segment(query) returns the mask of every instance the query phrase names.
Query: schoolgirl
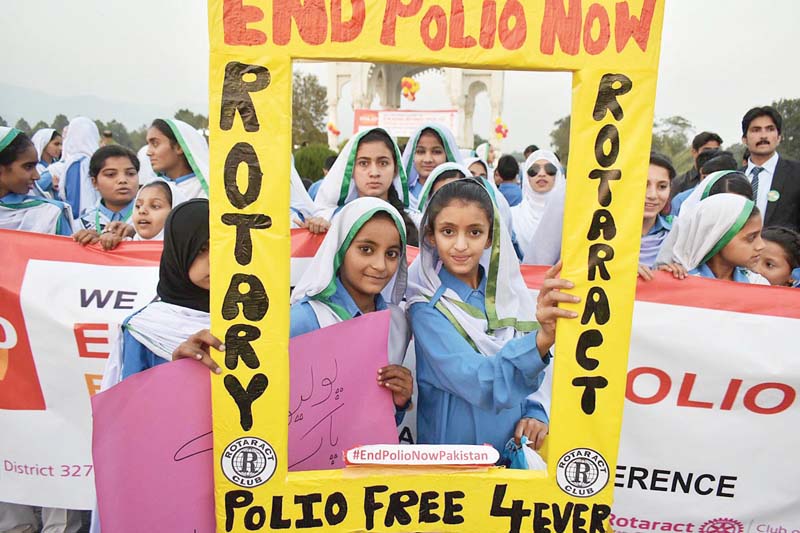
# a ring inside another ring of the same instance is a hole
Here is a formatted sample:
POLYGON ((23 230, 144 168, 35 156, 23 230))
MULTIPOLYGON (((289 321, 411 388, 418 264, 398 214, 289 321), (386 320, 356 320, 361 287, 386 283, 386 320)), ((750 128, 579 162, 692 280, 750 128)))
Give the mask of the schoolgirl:
MULTIPOLYGON (((523 166, 525 171, 525 177, 522 184, 522 192, 523 198, 521 203, 511 208, 514 227, 524 258, 524 262, 530 264, 536 260, 538 244, 536 240, 537 232, 551 203, 563 202, 563 194, 566 184, 559 160, 554 153, 546 150, 538 150, 530 154, 523 166)), ((562 219, 551 220, 552 231, 557 234, 560 242, 562 219)))
POLYGON ((760 212, 753 201, 736 194, 722 193, 707 197, 687 216, 682 214, 672 254, 676 262, 688 270, 689 275, 747 283, 768 284, 768 280, 749 270, 757 264, 765 245, 761 237, 762 223, 760 212))
POLYGON ((655 265, 657 255, 672 226, 672 217, 668 216, 671 181, 677 173, 667 157, 654 152, 650 156, 650 161, 645 196, 639 260, 639 275, 646 280, 653 279, 652 269, 655 265))
POLYGON ((453 162, 463 165, 464 161, 453 134, 448 128, 440 124, 431 123, 423 126, 410 137, 403 152, 402 159, 403 168, 408 179, 408 186, 410 194, 410 204, 413 209, 418 209, 420 195, 425 182, 432 171, 439 165, 446 162, 453 162))
POLYGON ((294 337, 374 311, 390 309, 392 318, 389 341, 389 365, 378 370, 378 384, 392 390, 395 406, 400 410, 406 409, 411 397, 413 385, 411 373, 402 364, 410 338, 410 333, 405 314, 398 305, 404 297, 407 281, 407 274, 405 222, 399 212, 389 204, 377 198, 365 197, 356 199, 344 206, 334 219, 332 225, 305 274, 291 294, 290 336, 294 337), (386 300, 381 293, 385 290, 389 292, 386 300))
POLYGON ((139 185, 138 179, 139 163, 138 159, 132 151, 119 145, 107 145, 97 150, 90 159, 89 173, 92 184, 100 196, 94 207, 84 211, 78 220, 82 228, 73 237, 78 242, 84 245, 96 241, 111 222, 130 222, 139 185))
MULTIPOLYGON (((404 219, 408 244, 416 246, 417 242, 417 228, 414 213, 409 208, 409 194, 405 172, 399 164, 400 154, 394 139, 382 128, 371 128, 358 133, 351 138, 340 153, 331 169, 326 176, 318 192, 315 203, 319 210, 315 218, 330 222, 334 216, 345 204, 359 197, 374 197, 388 202, 399 212, 404 219)), ((318 232, 314 228, 316 222, 312 220, 307 226, 311 231, 318 232)), ((328 229, 324 226, 322 232, 328 229)))
POLYGON ((90 158, 99 147, 100 136, 96 124, 87 117, 76 117, 71 120, 67 128, 63 143, 62 159, 55 163, 51 163, 44 175, 46 181, 51 181, 53 189, 57 189, 59 198, 70 205, 73 219, 77 219, 85 209, 93 207, 98 199, 98 194, 92 184, 89 172, 90 158))
POLYGON ((175 207, 167 218, 164 231, 164 244, 160 265, 157 291, 158 299, 127 318, 122 325, 122 338, 110 355, 103 381, 104 389, 133 374, 171 360, 174 350, 195 332, 208 328, 210 324, 209 307, 209 208, 207 199, 192 199, 175 207))
MULTIPOLYGON (((63 143, 61 134, 54 129, 50 128, 43 128, 34 133, 31 139, 36 149, 39 161, 37 164, 37 170, 41 176, 51 163, 59 160, 61 156, 63 143)), ((44 190, 45 184, 40 184, 44 190)))
POLYGON ((774 226, 766 228, 762 231, 762 237, 765 245, 755 270, 767 279, 771 285, 795 287, 800 287, 800 233, 787 228, 774 226))
POLYGON ((184 198, 208 198, 209 150, 206 140, 197 130, 185 122, 174 119, 155 119, 147 131, 148 155, 152 169, 160 176, 174 183, 184 198))
POLYGON ((713 195, 724 193, 737 194, 752 201, 752 188, 746 176, 742 172, 728 170, 711 173, 697 186, 691 192, 684 200, 681 207, 681 215, 671 220, 671 229, 661 244, 654 264, 661 270, 671 271, 676 278, 683 279, 688 272, 675 259, 673 251, 682 220, 688 219, 698 207, 701 201, 713 195))
POLYGON ((529 426, 528 421, 534 418, 546 424, 547 416, 541 405, 527 398, 541 383, 543 371, 549 362, 556 317, 573 318, 578 314, 555 307, 558 302, 577 302, 579 298, 552 289, 573 287, 569 281, 554 279, 561 266, 550 268, 537 304, 524 284, 508 233, 500 222, 497 211, 485 186, 473 179, 462 179, 445 185, 432 195, 423 215, 420 253, 412 266, 419 274, 410 278, 408 295, 409 313, 417 357, 417 379, 419 390, 418 433, 420 443, 491 444, 501 451, 512 436, 526 435, 532 441, 542 424, 529 426))
POLYGON ((0 229, 10 229, 67 236, 72 235, 72 220, 69 206, 59 201, 32 195, 30 191, 39 177, 36 167, 38 159, 35 147, 29 138, 17 128, 0 127, 0 229))

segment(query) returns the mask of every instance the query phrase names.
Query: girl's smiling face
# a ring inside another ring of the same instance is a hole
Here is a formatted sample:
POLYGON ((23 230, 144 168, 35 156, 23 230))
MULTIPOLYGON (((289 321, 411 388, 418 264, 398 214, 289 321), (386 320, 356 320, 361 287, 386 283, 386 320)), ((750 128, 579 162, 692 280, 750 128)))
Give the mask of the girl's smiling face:
POLYGON ((654 219, 661 213, 669 200, 670 192, 670 184, 669 173, 667 169, 663 167, 651 164, 649 167, 645 200, 644 215, 644 219, 654 219))
POLYGON ((142 188, 136 200, 132 218, 134 226, 138 235, 143 239, 151 239, 157 235, 162 231, 167 217, 171 210, 171 203, 163 187, 159 185, 150 185, 142 188))
POLYGON ((393 153, 385 143, 380 141, 369 141, 360 143, 357 150, 353 175, 359 197, 375 197, 388 201, 388 192, 396 173, 396 165, 394 160, 393 153))
POLYGON ((423 182, 437 166, 447 161, 447 155, 441 140, 438 135, 428 130, 420 136, 416 145, 414 155, 414 164, 420 178, 423 182))
POLYGON ((355 236, 345 254, 339 275, 342 284, 362 311, 370 311, 369 307, 375 298, 386 286, 397 271, 402 254, 402 241, 394 220, 387 213, 379 212, 364 224, 355 236))
POLYGON ((444 267, 455 277, 471 287, 476 288, 478 284, 479 263, 484 250, 491 246, 491 225, 486 212, 477 202, 466 202, 459 199, 454 199, 439 212, 433 222, 432 233, 428 233, 427 238, 436 248, 444 267))

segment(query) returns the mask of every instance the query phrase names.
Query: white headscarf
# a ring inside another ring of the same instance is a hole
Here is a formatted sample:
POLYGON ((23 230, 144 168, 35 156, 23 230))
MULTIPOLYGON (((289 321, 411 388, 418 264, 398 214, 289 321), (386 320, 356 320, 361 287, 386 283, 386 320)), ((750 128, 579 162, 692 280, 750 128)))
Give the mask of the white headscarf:
POLYGON ((672 253, 676 261, 688 270, 692 270, 705 263, 712 257, 720 252, 736 235, 746 223, 753 210, 754 203, 741 195, 726 193, 720 193, 702 200, 686 217, 681 216, 681 223, 678 228, 673 228, 672 232, 677 232, 675 243, 672 253))
POLYGON ((351 318, 345 309, 330 302, 330 297, 335 293, 338 270, 353 239, 367 221, 377 212, 385 212, 391 215, 400 234, 402 246, 402 255, 399 259, 398 270, 387 285, 392 291, 388 299, 392 304, 399 304, 405 293, 407 282, 407 263, 405 249, 406 237, 405 224, 401 215, 394 207, 381 199, 370 197, 362 197, 346 204, 333 220, 332 224, 307 270, 291 294, 291 304, 306 300, 310 303, 322 327, 351 318))
POLYGON ((38 159, 42 161, 42 157, 44 150, 51 140, 56 129, 48 128, 44 128, 39 130, 33 135, 31 139, 36 149, 38 159))
POLYGON ((209 148, 205 138, 200 132, 190 125, 177 119, 165 119, 182 149, 189 165, 195 175, 196 180, 187 180, 176 185, 187 199, 198 198, 208 198, 209 190, 208 182, 209 170, 209 148))
POLYGON ((74 117, 70 122, 64 140, 61 161, 48 167, 52 175, 58 177, 60 181, 58 194, 61 199, 66 201, 66 191, 68 186, 66 182, 67 172, 73 163, 80 160, 80 195, 77 209, 79 214, 85 209, 93 207, 99 199, 99 195, 93 186, 89 174, 89 166, 91 157, 99 147, 100 134, 95 123, 89 117, 74 117))
MULTIPOLYGON (((457 293, 451 289, 446 289, 435 305, 481 354, 489 356, 496 354, 509 340, 538 328, 535 316, 536 303, 523 280, 511 239, 495 208, 493 213, 492 244, 484 258, 489 257, 485 269, 487 279, 485 304, 487 320, 480 312, 461 300, 457 293)), ((428 239, 420 235, 420 253, 410 268, 418 274, 409 277, 408 304, 429 302, 442 286, 438 271, 443 267, 436 248, 428 239)), ((429 208, 423 215, 423 228, 428 226, 429 208)), ((451 182, 433 194, 440 194, 453 186, 451 182)), ((492 199, 484 183, 480 188, 492 199)))
POLYGON ((363 137, 372 131, 379 130, 386 134, 393 144, 396 158, 398 162, 396 166, 396 174, 393 180, 393 185, 401 201, 405 207, 409 207, 409 195, 406 174, 400 163, 401 159, 398 147, 393 137, 381 128, 369 128, 358 133, 351 137, 339 155, 320 186, 314 202, 318 209, 317 215, 330 220, 338 207, 342 206, 357 198, 358 194, 353 174, 358 145, 363 137))
MULTIPOLYGON (((168 180, 156 176, 155 179, 140 187, 133 204, 134 206, 134 210, 139 197, 143 190, 149 185, 158 181, 165 183, 170 189, 172 197, 172 203, 170 209, 174 208, 178 205, 188 200, 177 187, 175 184, 168 180)), ((164 229, 163 225, 159 233, 151 238, 147 239, 143 238, 136 232, 133 238, 134 241, 164 241, 164 229)))
MULTIPOLYGON (((437 133, 443 144, 447 158, 446 162, 452 162, 464 165, 464 161, 454 135, 446 126, 436 123, 430 123, 423 126, 412 135, 409 139, 402 156, 402 163, 406 176, 408 176, 408 185, 409 189, 413 188, 419 179, 419 174, 416 169, 414 162, 414 156, 419 139, 423 132, 429 129, 437 133)), ((419 199, 412 196, 411 201, 411 207, 417 209, 419 199)))
MULTIPOLYGON (((556 202, 563 203, 566 181, 564 177, 560 162, 553 152, 546 150, 538 150, 529 155, 524 164, 523 171, 522 189, 523 197, 521 203, 511 208, 518 242, 523 253, 526 263, 530 263, 532 258, 536 255, 536 241, 535 237, 541 223, 546 214, 550 217, 555 216, 548 213, 548 207, 553 203, 551 210, 557 207, 556 202), (557 170, 554 184, 550 191, 543 193, 539 193, 533 190, 527 175, 527 170, 538 160, 545 160, 553 164, 557 170)), ((561 229, 563 222, 559 217, 557 221, 550 221, 548 231, 558 234, 558 241, 560 245, 561 229)), ((561 209, 563 218, 563 204, 561 209)))
POLYGON ((290 174, 291 180, 290 203, 291 210, 290 215, 290 220, 297 218, 293 212, 295 210, 301 213, 304 218, 314 217, 318 209, 314 202, 309 195, 295 166, 294 157, 292 155, 290 174))
POLYGON ((693 189, 691 194, 685 199, 681 206, 681 214, 672 221, 672 228, 666 237, 662 245, 656 258, 655 265, 666 264, 672 263, 675 259, 673 256, 673 250, 678 234, 678 228, 683 220, 690 218, 699 205, 701 201, 709 196, 711 189, 720 179, 727 175, 739 171, 728 170, 724 170, 711 173, 693 189))
POLYGON ((145 145, 138 150, 137 155, 140 164, 140 168, 138 173, 140 186, 143 186, 156 180, 159 179, 156 173, 152 168, 149 156, 147 155, 148 145, 145 145))

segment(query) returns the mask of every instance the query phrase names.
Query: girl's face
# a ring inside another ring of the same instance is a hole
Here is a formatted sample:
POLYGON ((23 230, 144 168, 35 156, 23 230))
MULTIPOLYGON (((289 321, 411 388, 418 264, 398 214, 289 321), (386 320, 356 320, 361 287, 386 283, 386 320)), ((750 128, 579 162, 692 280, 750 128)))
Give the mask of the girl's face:
POLYGON ((486 169, 482 163, 476 161, 469 166, 468 169, 471 173, 473 177, 480 178, 487 178, 487 173, 486 169))
POLYGON ((784 250, 779 244, 772 241, 764 240, 764 247, 757 264, 754 270, 763 276, 769 281, 771 285, 786 286, 791 286, 791 277, 792 268, 784 250))
POLYGON ((477 287, 479 263, 484 250, 491 246, 490 223, 488 216, 478 203, 454 200, 440 211, 433 222, 433 232, 428 234, 429 242, 435 246, 445 268, 457 278, 473 288, 477 287))
POLYGON ((138 188, 138 173, 130 158, 123 156, 108 157, 104 162, 103 166, 96 177, 92 178, 93 183, 107 207, 112 209, 117 208, 124 208, 135 198, 138 188))
POLYGON ((151 239, 157 235, 163 228, 167 217, 171 209, 171 205, 162 186, 148 186, 143 188, 137 197, 132 218, 134 226, 138 235, 144 239, 151 239))
POLYGON ((424 181, 437 166, 447 161, 447 157, 445 149, 438 135, 431 132, 425 132, 420 137, 415 148, 414 159, 414 164, 420 178, 424 181))
POLYGON ((719 253, 722 259, 735 266, 749 268, 755 268, 764 249, 764 242, 761 236, 762 226, 762 222, 760 214, 750 217, 750 218, 736 235, 719 253))
POLYGON ((552 163, 545 159, 541 159, 536 161, 527 171, 529 183, 534 191, 538 193, 544 193, 548 192, 554 187, 557 168, 552 163))
POLYGON ((57 136, 48 143, 43 152, 52 159, 50 161, 55 161, 61 158, 63 141, 61 136, 57 136))
POLYGON ((155 172, 167 175, 173 178, 181 177, 179 176, 171 176, 170 173, 182 167, 184 160, 184 153, 179 144, 172 145, 169 138, 162 133, 155 126, 148 129, 146 138, 147 142, 147 155, 150 159, 152 168, 155 172))
POLYGON ((388 200, 388 192, 396 173, 396 167, 391 150, 382 141, 373 141, 359 144, 357 151, 353 176, 359 197, 375 197, 388 200))
POLYGON ((197 255, 190 266, 188 272, 188 276, 191 282, 202 289, 210 290, 210 272, 209 249, 208 243, 206 244, 197 255))
POLYGON ((0 165, 0 197, 4 196, 9 193, 26 194, 34 185, 35 181, 39 179, 39 175, 36 169, 36 165, 38 162, 37 151, 31 143, 28 148, 17 157, 17 159, 7 166, 0 165))
POLYGON ((367 300, 376 296, 383 290, 397 271, 402 253, 402 243, 399 232, 393 220, 383 216, 370 218, 361 228, 346 251, 339 275, 342 283, 356 302, 367 300))
POLYGON ((644 219, 655 219, 663 210, 669 200, 670 192, 670 186, 669 173, 665 168, 651 164, 649 167, 645 200, 644 215, 644 219))

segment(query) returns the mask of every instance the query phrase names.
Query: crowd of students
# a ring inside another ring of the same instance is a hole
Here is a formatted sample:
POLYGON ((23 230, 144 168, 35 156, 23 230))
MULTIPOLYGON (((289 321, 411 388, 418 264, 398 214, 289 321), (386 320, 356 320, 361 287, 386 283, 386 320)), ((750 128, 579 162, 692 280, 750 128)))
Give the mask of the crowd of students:
MULTIPOLYGON (((549 392, 539 389, 550 361, 557 319, 573 319, 578 315, 558 305, 580 301, 566 292, 574 284, 560 277, 561 233, 567 177, 557 154, 530 146, 522 166, 510 155, 489 161, 457 146, 453 134, 440 124, 421 126, 402 150, 388 132, 376 127, 355 134, 328 167, 326 176, 308 191, 293 168, 289 218, 294 226, 326 235, 315 257, 291 294, 290 335, 300 335, 378 310, 390 309, 389 365, 376 370, 376 384, 392 391, 398 423, 410 407, 413 390, 418 390, 417 418, 419 443, 490 444, 505 452, 525 441, 538 450, 548 433, 549 392), (537 299, 525 288, 519 264, 551 264, 537 299), (411 344, 416 355, 416 376, 403 365, 411 344), (419 247, 418 257, 408 266, 406 246, 419 247)), ((155 120, 148 130, 144 157, 117 145, 98 147, 99 133, 91 120, 79 116, 62 135, 50 129, 37 132, 32 139, 15 129, 0 128, 0 228, 71 236, 79 244, 99 243, 110 250, 124 240, 164 240, 156 301, 131 315, 122 326, 121 343, 112 350, 103 383, 105 389, 133 374, 174 359, 194 358, 220 373, 215 361, 226 347, 209 332, 208 146, 202 135, 178 120, 155 120)), ((741 164, 720 148, 721 138, 705 131, 693 142, 694 169, 678 179, 669 158, 651 153, 644 203, 638 275, 652 281, 655 270, 667 270, 679 279, 691 275, 748 283, 797 286, 800 275, 800 166, 777 155, 782 119, 772 107, 750 109, 742 121, 743 140, 751 152, 741 164)))

